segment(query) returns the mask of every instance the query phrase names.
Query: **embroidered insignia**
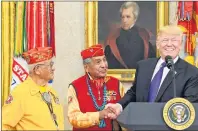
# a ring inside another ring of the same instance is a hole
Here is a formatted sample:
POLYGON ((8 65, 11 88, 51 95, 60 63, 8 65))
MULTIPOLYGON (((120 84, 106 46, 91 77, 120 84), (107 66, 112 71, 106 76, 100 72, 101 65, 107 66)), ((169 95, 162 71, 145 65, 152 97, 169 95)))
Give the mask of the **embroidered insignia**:
POLYGON ((107 96, 106 99, 108 101, 110 101, 110 96, 107 96))
POLYGON ((73 98, 74 97, 70 96, 68 98, 68 104, 70 104, 72 102, 73 98))
POLYGON ((117 92, 112 90, 108 90, 107 93, 107 97, 106 95, 107 101, 117 100, 116 99, 117 92))
POLYGON ((112 95, 115 96, 118 94, 115 92, 113 92, 112 95))
POLYGON ((93 52, 95 50, 91 49, 90 48, 90 52, 93 52))
POLYGON ((5 103, 8 104, 10 104, 13 100, 13 99, 12 95, 9 95, 8 98, 5 103))

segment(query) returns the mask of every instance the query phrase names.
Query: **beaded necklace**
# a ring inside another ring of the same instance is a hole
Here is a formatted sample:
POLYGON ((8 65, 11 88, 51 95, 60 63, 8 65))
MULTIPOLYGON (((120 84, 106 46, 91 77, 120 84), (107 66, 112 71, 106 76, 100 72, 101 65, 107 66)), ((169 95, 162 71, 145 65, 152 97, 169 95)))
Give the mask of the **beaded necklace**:
MULTIPOLYGON (((104 85, 103 98, 103 102, 101 106, 98 105, 96 101, 96 99, 93 93, 89 82, 87 76, 86 78, 86 82, 88 86, 88 88, 89 94, 90 94, 92 99, 94 103, 95 108, 99 111, 102 111, 105 107, 106 103, 107 105, 106 97, 107 91, 105 83, 104 85)), ((103 118, 102 120, 100 120, 99 126, 100 128, 104 128, 106 125, 105 121, 104 120, 103 118)))

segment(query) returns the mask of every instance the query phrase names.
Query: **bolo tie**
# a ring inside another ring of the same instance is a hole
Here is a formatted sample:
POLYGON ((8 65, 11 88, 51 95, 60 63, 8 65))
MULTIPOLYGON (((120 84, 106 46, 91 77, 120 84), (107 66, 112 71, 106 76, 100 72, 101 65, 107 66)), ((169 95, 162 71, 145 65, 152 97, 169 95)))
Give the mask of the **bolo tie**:
POLYGON ((42 98, 47 105, 50 112, 53 120, 54 120, 55 125, 56 125, 58 131, 58 125, 56 116, 53 110, 52 104, 51 100, 52 102, 50 94, 46 92, 42 93, 41 94, 42 98))

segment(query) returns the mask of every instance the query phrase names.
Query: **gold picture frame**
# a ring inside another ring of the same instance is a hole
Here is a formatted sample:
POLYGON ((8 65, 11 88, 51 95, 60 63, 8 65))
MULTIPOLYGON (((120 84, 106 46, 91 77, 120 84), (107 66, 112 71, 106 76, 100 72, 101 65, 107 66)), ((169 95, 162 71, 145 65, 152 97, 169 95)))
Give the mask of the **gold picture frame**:
MULTIPOLYGON (((98 2, 96 1, 89 1, 85 2, 85 48, 89 47, 97 43, 98 43, 98 2)), ((156 15, 157 16, 156 21, 157 25, 156 26, 157 32, 162 27, 168 24, 169 22, 169 2, 157 2, 156 7, 157 8, 156 15)), ((135 74, 135 69, 109 69, 107 75, 112 76, 117 78, 121 81, 129 82, 134 80, 135 74)), ((158 51, 156 55, 157 57, 158 55, 158 51)))

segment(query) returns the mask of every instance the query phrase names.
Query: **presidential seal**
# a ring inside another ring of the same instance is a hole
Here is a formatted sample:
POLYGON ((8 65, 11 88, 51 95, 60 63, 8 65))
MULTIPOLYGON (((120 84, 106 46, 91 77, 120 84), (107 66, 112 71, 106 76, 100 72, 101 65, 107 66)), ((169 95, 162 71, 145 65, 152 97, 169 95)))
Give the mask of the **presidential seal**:
POLYGON ((163 111, 163 117, 166 124, 171 128, 175 130, 182 130, 186 129, 192 125, 195 119, 195 110, 192 104, 187 100, 183 98, 176 98, 169 100, 165 105, 163 111))

